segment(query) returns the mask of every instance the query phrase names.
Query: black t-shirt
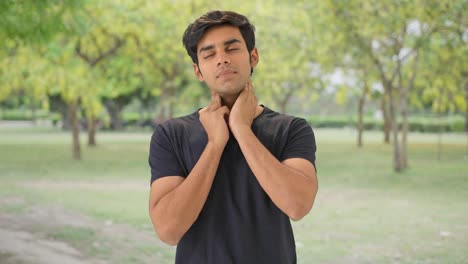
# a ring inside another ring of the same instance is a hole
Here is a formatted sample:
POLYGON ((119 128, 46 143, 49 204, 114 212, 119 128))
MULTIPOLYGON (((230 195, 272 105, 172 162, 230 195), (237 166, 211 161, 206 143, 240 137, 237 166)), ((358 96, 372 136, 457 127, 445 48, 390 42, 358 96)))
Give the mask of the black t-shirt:
MULTIPOLYGON (((207 200, 198 218, 177 244, 176 263, 219 264, 240 263, 244 264, 253 263, 296 263, 295 241, 290 221, 287 215, 278 209, 261 187, 248 165, 232 133, 223 153, 207 200)), ((199 120, 198 111, 190 115, 170 120, 160 124, 154 131, 150 147, 149 162, 151 169, 151 182, 162 177, 175 175, 187 177, 201 155, 207 143, 207 135, 199 120)), ((264 107, 263 112, 253 121, 252 128, 253 132, 265 147, 280 161, 290 158, 304 158, 315 165, 315 156, 316 146, 313 131, 305 120, 281 114, 264 107)))

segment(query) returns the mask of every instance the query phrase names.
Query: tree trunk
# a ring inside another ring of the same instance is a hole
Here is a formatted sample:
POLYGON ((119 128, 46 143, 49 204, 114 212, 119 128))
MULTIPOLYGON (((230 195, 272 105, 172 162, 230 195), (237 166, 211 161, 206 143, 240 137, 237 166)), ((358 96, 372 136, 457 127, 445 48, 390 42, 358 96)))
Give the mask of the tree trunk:
POLYGON ((408 168, 407 147, 408 123, 408 114, 407 97, 407 93, 408 91, 403 86, 402 91, 400 95, 401 97, 400 103, 401 101, 400 110, 402 121, 402 125, 401 152, 401 157, 400 155, 402 169, 408 168))
POLYGON ((437 157, 438 161, 441 161, 442 151, 442 137, 443 131, 442 116, 443 118, 442 109, 442 99, 445 94, 444 93, 444 89, 443 89, 440 87, 438 87, 439 91, 438 106, 437 112, 438 114, 438 119, 437 117, 438 123, 438 132, 437 157))
POLYGON ((60 113, 62 117, 62 130, 68 131, 71 130, 70 110, 69 108, 68 108, 64 111, 60 112, 60 113))
POLYGON ((88 130, 88 146, 96 146, 96 137, 95 139, 96 131, 96 119, 93 113, 88 119, 87 132, 88 130))
POLYGON ((60 113, 62 122, 62 130, 66 130, 67 131, 71 129, 71 125, 70 118, 69 108, 68 104, 64 101, 60 95, 56 94, 57 95, 48 95, 50 107, 51 112, 52 111, 56 111, 60 113))
POLYGON ((397 100, 395 100, 393 92, 393 88, 389 89, 390 109, 390 117, 392 126, 393 140, 393 165, 394 169, 396 172, 400 172, 403 168, 402 167, 400 154, 400 145, 398 137, 399 129, 399 125, 397 121, 397 115, 396 115, 398 107, 397 106, 397 100))
POLYGON ((162 87, 161 85, 161 90, 159 108, 159 112, 156 118, 157 123, 163 122, 166 118, 166 111, 167 95, 167 91, 166 84, 163 83, 162 87))
POLYGON ((468 133, 468 81, 466 81, 465 84, 465 103, 466 107, 465 112, 465 132, 468 133))
MULTIPOLYGON (((357 125, 358 133, 357 146, 362 148, 363 144, 362 137, 364 129, 363 118, 363 114, 364 110, 365 100, 369 91, 369 87, 366 81, 362 90, 362 93, 359 99, 358 106, 358 121, 357 125)), ((365 77, 366 80, 367 78, 367 71, 364 71, 365 77)))
POLYGON ((381 100, 381 109, 383 116, 384 122, 383 126, 384 134, 384 143, 389 144, 390 142, 390 137, 392 126, 391 119, 388 112, 387 107, 388 97, 387 92, 385 92, 381 100))
POLYGON ((172 86, 171 87, 169 91, 169 98, 167 104, 168 102, 168 119, 172 119, 174 116, 174 105, 175 93, 176 87, 172 86))
POLYGON ((363 127, 363 112, 365 101, 365 94, 362 94, 359 99, 358 106, 358 119, 357 128, 358 132, 357 145, 358 147, 362 147, 363 143, 362 141, 363 127))
POLYGON ((36 127, 37 123, 37 119, 36 104, 34 96, 33 95, 31 99, 31 103, 30 107, 31 105, 32 119, 33 123, 36 127))
POLYGON ((79 138, 79 128, 77 114, 77 101, 74 101, 69 104, 69 114, 71 123, 72 137, 72 145, 73 159, 77 160, 81 160, 81 152, 79 138))
POLYGON ((402 119, 402 129, 401 160, 402 168, 405 169, 409 166, 408 163, 407 140, 409 130, 408 119, 408 94, 412 89, 417 73, 419 57, 419 52, 417 52, 413 60, 412 73, 408 81, 406 87, 403 83, 401 72, 398 74, 400 82, 401 94, 400 93, 401 100, 400 111, 402 119))
MULTIPOLYGON (((438 134, 437 153, 437 157, 438 161, 441 161, 442 149, 442 133, 443 133, 442 129, 442 125, 441 118, 442 120, 442 115, 439 111, 438 121, 438 134)), ((440 105, 439 106, 440 108, 440 105)))
POLYGON ((159 108, 157 112, 158 112, 156 120, 158 124, 159 123, 162 122, 166 120, 166 102, 163 102, 161 99, 161 103, 160 103, 158 108, 159 108))
POLYGON ((280 109, 281 113, 285 114, 286 113, 287 103, 286 101, 281 101, 280 104, 280 109))
POLYGON ((106 109, 109 114, 111 123, 111 129, 114 130, 122 130, 123 128, 123 126, 122 121, 120 117, 120 113, 121 109, 117 103, 112 100, 105 100, 104 103, 104 105, 106 109))
POLYGON ((168 118, 171 119, 174 117, 174 102, 172 99, 169 103, 169 113, 168 118))
POLYGON ((290 90, 286 92, 283 96, 284 97, 277 97, 275 98, 279 98, 279 104, 280 110, 282 114, 286 114, 287 108, 289 101, 292 96, 293 92, 291 91, 293 91, 291 88, 290 90))

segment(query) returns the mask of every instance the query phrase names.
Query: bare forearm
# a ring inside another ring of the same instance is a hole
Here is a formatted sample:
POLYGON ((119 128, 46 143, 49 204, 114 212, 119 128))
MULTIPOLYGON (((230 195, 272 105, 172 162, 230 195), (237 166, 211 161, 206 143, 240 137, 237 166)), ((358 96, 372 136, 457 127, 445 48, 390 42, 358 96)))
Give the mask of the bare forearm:
POLYGON ((280 162, 270 153, 256 137, 253 133, 250 128, 246 127, 237 130, 235 134, 236 138, 245 157, 252 171, 262 187, 269 196, 276 206, 292 219, 297 220, 303 217, 311 209, 315 196, 317 188, 317 183, 314 172, 313 177, 308 177, 299 171, 280 162))
POLYGON ((181 184, 162 197, 152 210, 152 218, 155 219, 155 227, 157 232, 160 237, 165 236, 168 244, 177 244, 180 239, 196 220, 205 203, 218 167, 222 152, 222 148, 216 147, 212 143, 208 143, 198 161, 191 172, 181 184))

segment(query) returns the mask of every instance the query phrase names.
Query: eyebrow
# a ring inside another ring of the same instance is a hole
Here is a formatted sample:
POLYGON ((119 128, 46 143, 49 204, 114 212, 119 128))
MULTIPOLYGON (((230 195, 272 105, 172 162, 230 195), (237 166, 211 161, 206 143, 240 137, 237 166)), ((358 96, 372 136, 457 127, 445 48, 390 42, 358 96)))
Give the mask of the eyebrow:
MULTIPOLYGON (((230 39, 232 40, 228 40, 224 42, 224 46, 228 46, 235 43, 241 43, 241 41, 237 39, 230 39)), ((210 45, 200 48, 199 53, 199 54, 205 51, 210 50, 214 48, 214 45, 210 45)))

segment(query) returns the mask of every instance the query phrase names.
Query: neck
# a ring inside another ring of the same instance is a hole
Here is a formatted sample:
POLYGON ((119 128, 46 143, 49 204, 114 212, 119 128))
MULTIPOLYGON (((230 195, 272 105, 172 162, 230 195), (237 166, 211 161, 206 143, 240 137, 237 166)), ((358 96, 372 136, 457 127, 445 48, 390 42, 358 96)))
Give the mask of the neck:
MULTIPOLYGON (((235 96, 228 96, 222 97, 222 104, 223 106, 227 106, 229 110, 231 110, 234 104, 238 97, 238 95, 233 95, 235 96)), ((263 107, 259 105, 257 105, 255 112, 254 118, 260 115, 263 111, 263 107)))
POLYGON ((227 96, 223 96, 222 99, 222 104, 223 106, 227 106, 229 110, 231 110, 233 106, 239 95, 240 94, 236 94, 236 95, 227 96))

